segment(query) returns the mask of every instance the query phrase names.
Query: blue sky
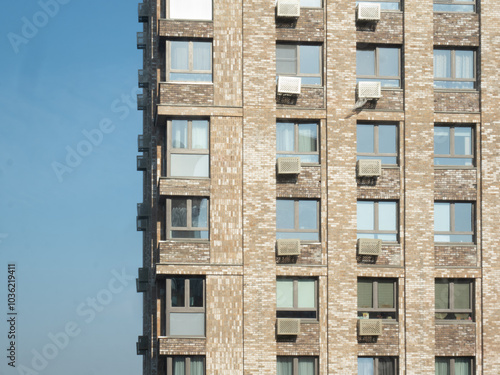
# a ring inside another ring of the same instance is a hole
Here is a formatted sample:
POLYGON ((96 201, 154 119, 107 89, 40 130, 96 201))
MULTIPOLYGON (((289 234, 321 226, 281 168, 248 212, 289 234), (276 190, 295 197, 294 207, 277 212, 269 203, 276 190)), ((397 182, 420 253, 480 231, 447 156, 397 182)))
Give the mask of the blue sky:
POLYGON ((142 234, 135 229, 136 202, 142 202, 142 174, 136 171, 137 137, 142 131, 142 114, 135 109, 135 95, 137 91, 137 71, 142 65, 142 52, 136 49, 136 32, 143 29, 137 21, 137 0, 46 0, 18 1, 3 4, 0 26, 0 212, 0 347, 0 374, 19 374, 82 375, 119 373, 123 375, 140 374, 143 359, 135 354, 135 342, 142 331, 142 296, 135 291, 135 278, 142 259, 142 234), (7 315, 7 265, 15 261, 17 272, 16 368, 9 367, 5 353, 9 345, 7 315))

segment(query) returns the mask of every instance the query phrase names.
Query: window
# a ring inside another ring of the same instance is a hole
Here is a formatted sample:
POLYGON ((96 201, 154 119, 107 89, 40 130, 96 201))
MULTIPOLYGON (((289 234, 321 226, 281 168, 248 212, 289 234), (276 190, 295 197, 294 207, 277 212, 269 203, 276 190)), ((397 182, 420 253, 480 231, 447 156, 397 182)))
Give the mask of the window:
POLYGON ((166 358, 167 362, 167 375, 205 375, 205 365, 203 356, 170 356, 166 358))
POLYGON ((305 123, 279 122, 277 125, 277 157, 300 157, 302 163, 319 163, 318 144, 318 123, 305 123))
POLYGON ((209 177, 209 122, 206 120, 189 120, 176 119, 167 121, 167 177, 198 177, 205 178, 209 177))
POLYGON ((319 241, 319 202, 316 200, 300 200, 278 199, 276 205, 276 221, 277 229, 276 233, 277 239, 298 239, 306 241, 319 241))
POLYGON ((473 281, 469 279, 436 279, 435 284, 435 309, 436 307, 435 318, 438 320, 473 320, 473 296, 474 292, 473 281))
POLYGON ((277 356, 277 375, 318 375, 318 357, 297 357, 277 356))
POLYGON ((168 0, 168 18, 172 19, 195 20, 212 20, 212 0, 168 0))
POLYGON ((396 242, 397 240, 398 229, 397 210, 397 203, 393 201, 357 201, 357 238, 363 238, 380 239, 384 241, 389 241, 396 242))
POLYGON ((360 3, 367 3, 365 2, 371 3, 380 4, 380 8, 382 11, 391 10, 400 10, 400 3, 399 1, 381 0, 363 0, 361 1, 356 1, 356 6, 360 3))
POLYGON ((320 0, 300 0, 300 7, 305 8, 321 8, 322 6, 322 1, 320 0))
POLYGON ((472 243, 474 234, 473 227, 473 204, 466 202, 434 202, 434 216, 435 242, 468 243, 472 243))
POLYGON ((434 11, 439 12, 475 12, 475 1, 461 0, 434 0, 433 8, 434 6, 434 11))
POLYGON ((359 278, 357 287, 358 295, 358 317, 368 319, 396 319, 397 315, 396 311, 397 291, 397 281, 394 279, 383 279, 359 278))
POLYGON ((380 159, 384 165, 397 165, 397 125, 387 125, 361 124, 357 124, 357 160, 366 159, 380 159))
POLYGON ((397 375, 397 361, 395 357, 358 357, 358 375, 397 375))
POLYGON ((476 80, 475 56, 475 52, 471 50, 434 49, 434 88, 439 89, 474 89, 476 80))
POLYGON ((173 239, 209 239, 208 218, 208 198, 175 198, 167 199, 167 212, 170 213, 170 218, 167 216, 167 228, 168 238, 173 239))
POLYGON ((212 82, 212 42, 200 41, 167 41, 167 48, 170 58, 167 57, 168 64, 167 69, 167 81, 182 81, 186 82, 193 81, 199 81, 212 82))
POLYGON ((276 284, 277 308, 277 318, 289 318, 312 319, 317 319, 317 280, 310 278, 278 278, 276 284))
POLYGON ((166 280, 166 336, 205 336, 205 283, 204 278, 198 277, 174 277, 166 280))
POLYGON ((278 44, 276 46, 276 60, 277 64, 276 69, 277 75, 288 76, 294 76, 301 77, 301 83, 304 85, 322 85, 321 72, 321 46, 315 45, 300 45, 278 44))
POLYGON ((372 81, 381 82, 381 86, 387 88, 400 88, 400 48, 392 47, 373 47, 361 48, 358 46, 356 54, 356 66, 357 82, 364 81, 372 81))
POLYGON ((473 155, 473 129, 469 126, 435 126, 434 131, 434 165, 461 166, 472 166, 474 158, 473 155))
POLYGON ((473 358, 469 357, 436 357, 435 362, 435 375, 473 375, 473 358))

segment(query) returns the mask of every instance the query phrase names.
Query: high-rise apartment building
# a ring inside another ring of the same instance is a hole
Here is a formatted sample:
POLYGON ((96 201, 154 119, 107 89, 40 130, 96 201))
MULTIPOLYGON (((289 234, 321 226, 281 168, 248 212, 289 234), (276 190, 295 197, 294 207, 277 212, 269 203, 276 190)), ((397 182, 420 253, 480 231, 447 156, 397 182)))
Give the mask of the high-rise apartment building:
POLYGON ((144 359, 144 375, 287 375, 500 374, 500 221, 497 214, 500 204, 500 31, 500 13, 497 0, 383 0, 379 1, 311 0, 149 0, 139 5, 139 19, 145 28, 138 35, 138 47, 144 50, 144 65, 138 79, 145 92, 137 99, 144 116, 143 134, 139 138, 138 168, 144 172, 144 201, 138 207, 138 229, 144 231, 143 267, 139 271, 138 290, 144 293, 144 326, 137 346, 144 359))

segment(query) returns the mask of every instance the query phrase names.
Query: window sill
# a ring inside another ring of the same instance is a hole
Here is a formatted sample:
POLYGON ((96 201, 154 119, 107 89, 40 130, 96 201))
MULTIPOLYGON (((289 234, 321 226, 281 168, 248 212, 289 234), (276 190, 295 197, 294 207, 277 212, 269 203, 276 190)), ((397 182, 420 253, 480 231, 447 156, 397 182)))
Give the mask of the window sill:
POLYGON ((477 93, 480 91, 477 89, 446 89, 434 88, 434 92, 453 93, 477 93))
POLYGON ((475 170, 477 169, 476 166, 462 166, 444 165, 434 165, 434 169, 441 170, 448 170, 446 169, 455 170, 475 170))
POLYGON ((400 169, 400 166, 398 165, 382 165, 382 169, 400 169))
POLYGON ((159 18, 160 21, 179 22, 196 22, 203 23, 201 22, 208 23, 212 23, 214 22, 213 19, 209 20, 199 19, 175 19, 163 18, 159 18))
POLYGON ((161 81, 163 82, 159 82, 159 84, 194 84, 209 85, 213 85, 213 82, 201 81, 161 81))
POLYGON ((185 239, 178 239, 177 238, 173 239, 161 240, 158 242, 163 243, 173 242, 190 243, 204 243, 208 244, 210 243, 210 239, 193 239, 189 238, 185 239))
POLYGON ((210 179, 210 177, 185 177, 181 176, 177 177, 161 176, 160 179, 161 180, 204 180, 209 181, 210 179))
POLYGON ((435 319, 435 324, 438 325, 459 325, 457 324, 464 325, 474 325, 476 322, 473 320, 441 320, 435 319))
POLYGON ((301 163, 301 166, 304 167, 319 167, 322 165, 319 163, 301 163))
POLYGON ((476 247, 476 244, 472 243, 465 243, 441 242, 435 242, 434 245, 437 246, 455 246, 468 247, 472 247, 470 248, 476 247))
POLYGON ((206 338, 206 336, 158 336, 158 339, 162 339, 166 340, 171 339, 201 339, 205 340, 206 338))
POLYGON ((433 11, 434 13, 447 14, 451 14, 449 13, 456 14, 477 14, 477 12, 467 12, 451 11, 433 11))

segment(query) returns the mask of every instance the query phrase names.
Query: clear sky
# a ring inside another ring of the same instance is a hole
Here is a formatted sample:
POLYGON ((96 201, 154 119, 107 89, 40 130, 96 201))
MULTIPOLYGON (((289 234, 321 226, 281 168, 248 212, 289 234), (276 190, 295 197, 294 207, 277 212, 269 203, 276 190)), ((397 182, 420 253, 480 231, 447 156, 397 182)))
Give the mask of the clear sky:
POLYGON ((0 320, 0 374, 101 375, 115 374, 136 375, 141 373, 142 357, 135 354, 135 343, 142 332, 142 295, 135 292, 135 278, 142 259, 142 234, 135 229, 136 202, 142 202, 142 172, 136 172, 137 137, 142 131, 142 113, 136 110, 137 71, 142 65, 142 51, 136 49, 136 32, 143 29, 137 21, 137 0, 18 0, 3 3, 0 19, 0 320), (16 369, 8 366, 9 333, 7 283, 8 263, 16 263, 16 369))

